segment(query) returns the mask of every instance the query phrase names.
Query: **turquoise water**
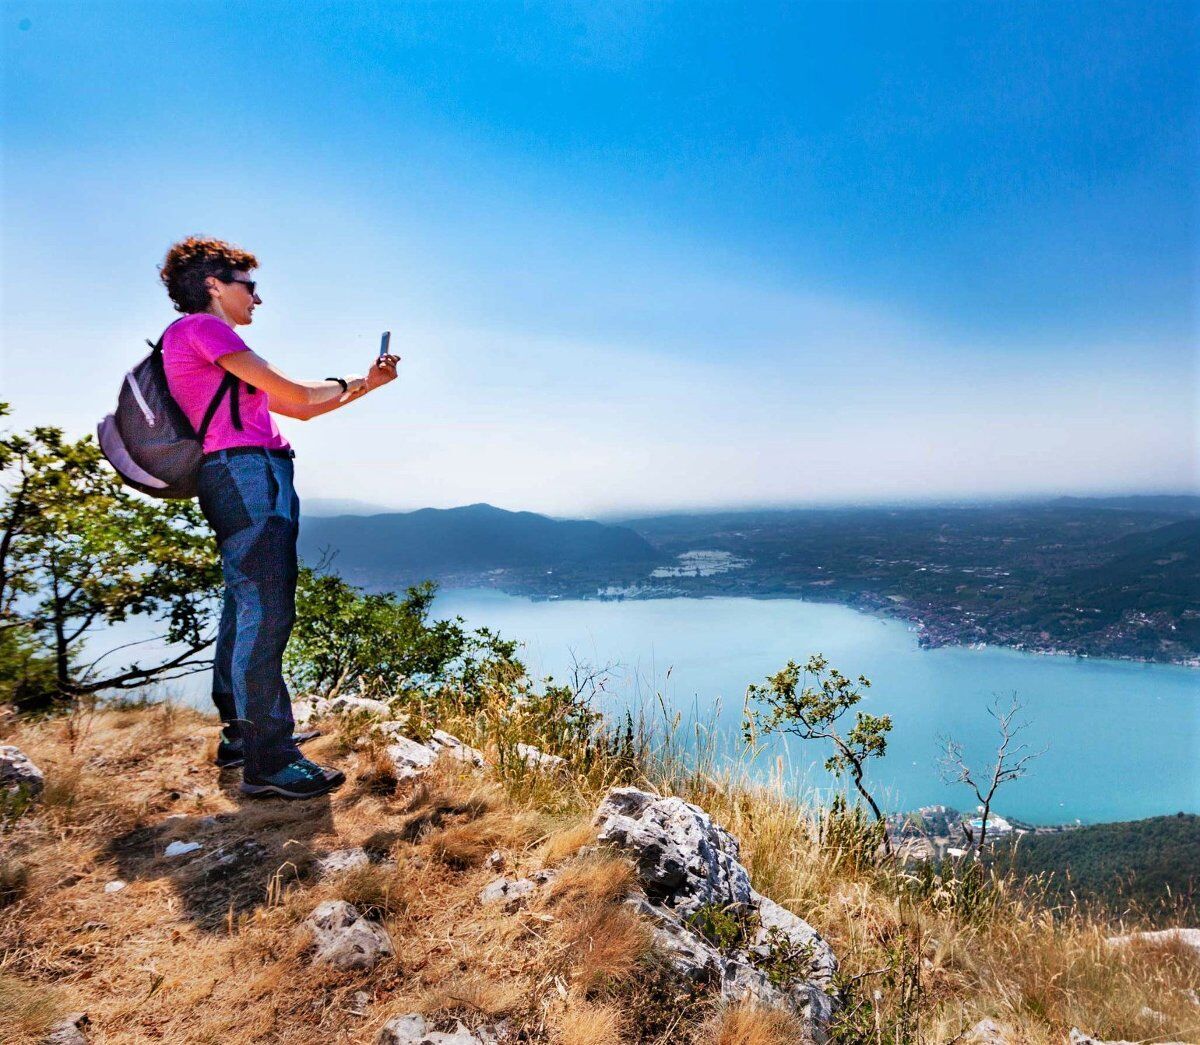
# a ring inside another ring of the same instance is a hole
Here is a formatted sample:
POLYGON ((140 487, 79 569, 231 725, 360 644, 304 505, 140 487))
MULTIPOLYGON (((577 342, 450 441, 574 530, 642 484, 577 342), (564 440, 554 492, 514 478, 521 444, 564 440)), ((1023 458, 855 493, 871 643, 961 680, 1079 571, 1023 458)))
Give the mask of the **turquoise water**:
MULTIPOLYGON (((964 787, 942 784, 935 766, 938 733, 948 733, 965 743, 968 755, 981 762, 994 752, 996 734, 986 706, 996 697, 1019 696, 1030 724, 1023 737, 1033 749, 1048 748, 1032 765, 1029 777, 1004 785, 997 812, 1035 823, 1119 821, 1180 811, 1200 812, 1200 670, 1179 667, 1032 655, 998 648, 921 650, 908 625, 833 605, 785 599, 714 598, 608 602, 567 600, 533 601, 495 591, 441 592, 434 608, 438 616, 460 615, 471 625, 486 625, 524 643, 523 657, 534 673, 566 678, 574 658, 593 665, 614 665, 603 699, 608 710, 645 706, 657 694, 695 720, 714 717, 722 740, 737 742, 746 685, 814 652, 822 653, 845 674, 864 674, 873 682, 862 708, 894 719, 887 757, 870 765, 870 780, 892 810, 943 802, 968 810, 973 805, 964 787)), ((763 756, 764 772, 781 752, 791 773, 811 786, 828 787, 819 746, 794 741, 763 756)))

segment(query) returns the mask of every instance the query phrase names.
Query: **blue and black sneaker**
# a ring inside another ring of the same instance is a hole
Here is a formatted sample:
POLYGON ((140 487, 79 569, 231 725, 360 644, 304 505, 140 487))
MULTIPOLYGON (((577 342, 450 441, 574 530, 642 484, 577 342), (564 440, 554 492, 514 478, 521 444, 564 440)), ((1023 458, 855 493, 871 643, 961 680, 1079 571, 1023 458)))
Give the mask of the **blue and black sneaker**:
MULTIPOLYGON (((219 769, 225 769, 239 767, 244 764, 244 752, 241 740, 228 741, 222 731, 222 737, 219 743, 214 763, 219 769)), ((312 730, 293 734, 292 740, 295 744, 300 745, 321 735, 320 730, 312 730)))
POLYGON ((291 799, 304 799, 316 797, 334 790, 345 782, 345 776, 341 771, 320 766, 310 760, 301 758, 290 763, 277 772, 258 778, 245 777, 241 785, 242 794, 253 797, 269 797, 275 795, 291 799))

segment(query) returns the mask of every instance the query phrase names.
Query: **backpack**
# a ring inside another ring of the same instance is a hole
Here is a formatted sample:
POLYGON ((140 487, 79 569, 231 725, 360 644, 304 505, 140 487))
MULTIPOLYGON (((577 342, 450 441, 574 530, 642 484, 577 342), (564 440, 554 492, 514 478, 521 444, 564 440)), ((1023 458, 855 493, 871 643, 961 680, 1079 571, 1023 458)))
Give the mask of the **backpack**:
POLYGON ((239 378, 227 372, 205 411, 199 430, 195 430, 169 390, 162 358, 163 332, 157 343, 146 342, 153 349, 127 373, 121 386, 115 411, 105 416, 97 428, 99 448, 125 484, 143 493, 160 498, 188 499, 196 496, 204 437, 222 400, 228 395, 231 422, 238 431, 242 430, 239 401, 239 378))

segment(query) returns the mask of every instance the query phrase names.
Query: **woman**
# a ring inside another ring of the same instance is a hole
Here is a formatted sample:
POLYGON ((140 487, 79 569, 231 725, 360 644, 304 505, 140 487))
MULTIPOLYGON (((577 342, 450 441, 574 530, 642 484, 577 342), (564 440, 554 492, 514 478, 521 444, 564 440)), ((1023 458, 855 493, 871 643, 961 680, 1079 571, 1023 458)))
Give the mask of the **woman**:
POLYGON ((186 313, 163 334, 163 361, 171 393, 197 430, 227 373, 240 379, 233 393, 221 398, 206 433, 199 482, 200 507, 217 535, 226 591, 214 657, 213 697, 224 724, 217 762, 221 766, 243 765, 242 791, 249 795, 308 799, 328 792, 343 784, 345 775, 304 758, 297 747, 290 699, 282 674, 282 657, 294 622, 299 504, 293 488, 293 452, 271 413, 304 420, 333 411, 394 380, 398 358, 387 354, 373 361, 367 375, 304 382, 291 379, 248 348, 234 328, 251 324, 254 310, 262 302, 251 274, 258 264, 255 256, 220 240, 192 237, 171 247, 159 272, 177 311, 186 313))

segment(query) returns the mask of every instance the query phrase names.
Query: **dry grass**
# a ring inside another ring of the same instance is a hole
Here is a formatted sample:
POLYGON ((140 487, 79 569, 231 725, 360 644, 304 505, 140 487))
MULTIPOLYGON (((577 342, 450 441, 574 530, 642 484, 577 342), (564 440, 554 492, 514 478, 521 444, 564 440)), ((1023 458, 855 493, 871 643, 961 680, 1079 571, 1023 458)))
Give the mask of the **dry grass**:
POLYGON ((804 1039, 804 1030, 797 1020, 780 1011, 751 1004, 736 1004, 723 1009, 705 1030, 703 1045, 791 1045, 804 1039))
POLYGON ((626 1040, 622 1035, 623 1018, 620 1009, 614 1004, 599 1003, 576 999, 571 999, 552 1014, 549 1027, 550 1032, 549 1039, 553 1045, 617 1045, 626 1040))
MULTIPOLYGON (((646 928, 621 900, 631 881, 629 864, 600 852, 579 853, 595 841, 590 816, 609 782, 630 782, 695 801, 740 839, 757 888, 800 913, 828 938, 842 961, 847 1002, 836 1030, 837 1043, 949 1041, 984 1015, 1008 1024, 1029 1045, 1060 1045, 1071 1025, 1111 1039, 1200 1041, 1200 1009, 1186 993, 1200 990, 1200 962, 1177 944, 1112 950, 1103 939, 1119 929, 1081 912, 1051 919, 1029 898, 998 885, 980 900, 953 880, 920 890, 893 868, 863 861, 850 845, 818 842, 812 812, 797 805, 780 779, 764 787, 705 763, 687 765, 662 752, 631 778, 629 764, 597 757, 572 779, 515 768, 490 779, 445 759, 421 782, 397 783, 372 747, 335 734, 306 750, 345 769, 352 783, 325 802, 244 804, 233 789, 236 774, 221 775, 207 762, 217 724, 191 711, 152 707, 84 711, 63 720, 3 727, 48 775, 45 799, 4 834, 0 866, 0 1042, 34 1042, 63 1011, 87 1010, 106 1045, 265 1042, 289 1044, 369 1042, 389 1015, 421 1010, 440 1028, 507 1018, 534 1042, 610 1045, 764 1045, 797 1040, 795 1026, 777 1013, 740 1007, 715 1013, 711 998, 684 989, 655 962, 646 928), (314 969, 303 920, 319 901, 343 897, 383 922, 396 942, 397 956, 364 975, 314 969), (494 848, 505 853, 507 875, 553 865, 561 871, 548 889, 516 914, 480 907, 475 896, 493 876, 481 861, 494 848), (312 864, 333 848, 366 847, 372 865, 318 882, 312 864), (201 853, 179 860, 164 858, 163 848, 175 838, 201 841, 201 853), (359 990, 371 996, 365 1016, 353 998, 359 990), (129 885, 109 895, 103 885, 117 877, 129 885)), ((447 727, 493 754, 495 747, 465 719, 447 727)))

